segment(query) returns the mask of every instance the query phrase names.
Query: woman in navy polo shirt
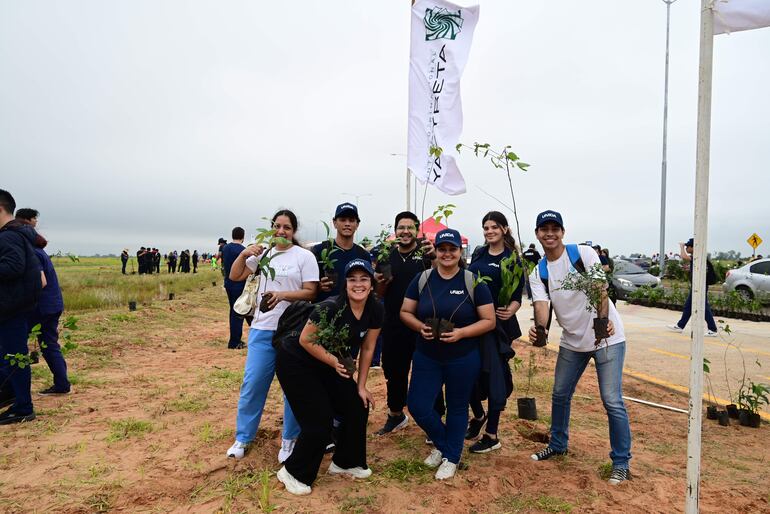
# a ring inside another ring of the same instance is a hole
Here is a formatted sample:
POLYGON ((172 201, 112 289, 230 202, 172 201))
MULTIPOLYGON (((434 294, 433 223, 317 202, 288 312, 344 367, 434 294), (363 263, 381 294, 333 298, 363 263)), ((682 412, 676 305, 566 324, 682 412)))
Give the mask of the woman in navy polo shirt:
POLYGON ((461 235, 454 229, 444 229, 437 234, 435 242, 437 253, 436 268, 427 272, 427 280, 421 290, 420 285, 421 274, 416 276, 407 289, 400 313, 401 319, 406 326, 419 334, 414 355, 407 404, 416 422, 433 442, 435 447, 424 461, 428 466, 439 467, 434 478, 441 480, 453 477, 462 452, 468 419, 468 403, 481 366, 479 347, 481 336, 495 327, 495 313, 490 289, 482 282, 469 292, 467 272, 459 267, 462 256, 461 235), (429 318, 438 318, 452 322, 454 326, 452 330, 441 333, 437 343, 430 326, 424 322, 429 318), (445 386, 446 402, 446 424, 432 406, 443 386, 445 386))
POLYGON ((343 418, 328 473, 366 479, 372 474, 366 462, 366 432, 369 408, 374 406, 373 397, 366 387, 368 374, 377 338, 383 323, 384 309, 373 295, 374 272, 368 258, 350 260, 345 269, 345 280, 339 296, 317 304, 298 338, 287 338, 278 349, 276 365, 277 376, 302 430, 293 452, 276 476, 286 487, 287 491, 296 495, 310 494, 312 484, 316 479, 332 429, 332 421, 336 413, 343 418), (359 349, 357 381, 349 374, 337 355, 330 353, 323 346, 314 343, 323 311, 328 322, 340 315, 333 326, 338 329, 348 326, 347 346, 349 351, 359 349))
MULTIPOLYGON (((506 305, 499 305, 499 295, 503 285, 501 277, 501 262, 515 253, 515 241, 511 234, 507 219, 503 214, 497 211, 491 211, 482 218, 482 226, 486 244, 474 253, 469 269, 475 276, 484 276, 490 279, 487 283, 491 291, 495 307, 496 322, 505 334, 508 344, 522 335, 516 316, 521 305, 522 293, 525 281, 523 275, 511 298, 506 305)), ((486 380, 485 384, 479 383, 474 389, 470 405, 474 416, 469 422, 465 439, 475 439, 486 423, 485 435, 468 449, 473 453, 485 453, 501 448, 501 444, 497 436, 498 423, 502 410, 491 406, 492 400, 490 395, 490 405, 488 414, 484 411, 482 403, 482 391, 490 391, 489 373, 482 373, 479 378, 479 382, 486 380)), ((502 365, 510 379, 510 369, 505 359, 502 365)), ((512 386, 512 378, 508 384, 510 388, 505 392, 510 393, 512 386)), ((500 403, 504 405, 507 395, 502 397, 500 403)), ((499 359, 505 358, 495 353, 495 357, 499 359)), ((507 357, 514 356, 512 351, 507 357)))

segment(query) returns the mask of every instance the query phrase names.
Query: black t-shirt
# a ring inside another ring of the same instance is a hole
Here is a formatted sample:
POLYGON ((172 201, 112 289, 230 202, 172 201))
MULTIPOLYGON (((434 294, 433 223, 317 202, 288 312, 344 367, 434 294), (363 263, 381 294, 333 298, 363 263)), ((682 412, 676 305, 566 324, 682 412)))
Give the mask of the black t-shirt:
MULTIPOLYGON (((371 262, 370 254, 364 248, 355 243, 352 248, 347 250, 337 245, 336 240, 334 243, 335 252, 330 255, 330 259, 335 260, 334 269, 338 274, 339 278, 332 289, 328 292, 321 291, 320 287, 315 301, 319 302, 333 296, 339 295, 340 291, 340 285, 344 276, 344 270, 347 264, 354 259, 360 258, 371 262)), ((328 242, 325 241, 314 246, 311 250, 316 257, 319 269, 319 277, 324 277, 324 272, 323 265, 320 259, 321 251, 328 246, 328 242)))
POLYGON ((541 258, 541 254, 537 250, 533 248, 529 248, 522 253, 522 257, 526 260, 535 264, 537 264, 541 258))
MULTIPOLYGON (((360 319, 355 317, 347 302, 341 299, 335 301, 331 300, 322 304, 316 305, 307 322, 318 323, 321 316, 321 311, 326 310, 326 319, 331 320, 342 309, 342 313, 334 326, 341 328, 347 324, 349 337, 348 342, 348 349, 353 354, 357 353, 369 329, 381 329, 384 314, 382 305, 371 295, 367 301, 360 319)), ((288 352, 308 363, 321 366, 327 365, 308 353, 301 345, 298 337, 285 342, 284 347, 288 352)))
MULTIPOLYGON (((494 256, 489 254, 488 248, 485 247, 482 251, 478 252, 469 267, 470 271, 477 275, 490 277, 491 281, 487 284, 491 292, 495 307, 502 307, 499 304, 499 295, 502 288, 501 267, 501 261, 506 258, 510 257, 512 251, 507 248, 500 254, 494 256)), ((516 316, 514 315, 508 320, 503 321, 497 318, 497 321, 503 328, 510 339, 516 339, 522 335, 516 316)), ((523 289, 525 282, 525 278, 523 274, 518 285, 511 298, 511 301, 515 301, 521 304, 523 289)))
POLYGON ((416 275, 427 269, 431 269, 431 260, 426 256, 416 255, 419 246, 407 254, 403 254, 395 247, 391 252, 389 258, 393 279, 389 285, 384 296, 385 314, 385 319, 388 324, 400 323, 400 311, 407 288, 416 275))

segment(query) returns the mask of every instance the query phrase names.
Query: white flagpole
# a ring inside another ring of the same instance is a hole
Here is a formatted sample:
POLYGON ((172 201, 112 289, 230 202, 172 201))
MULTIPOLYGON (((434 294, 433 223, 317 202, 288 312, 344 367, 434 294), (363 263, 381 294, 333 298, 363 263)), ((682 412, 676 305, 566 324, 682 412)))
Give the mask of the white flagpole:
POLYGON ((701 0, 701 16, 698 107, 694 228, 694 246, 692 262, 692 292, 693 296, 691 322, 693 337, 691 345, 687 466, 687 491, 685 510, 686 514, 696 514, 699 510, 699 496, 701 457, 703 358, 704 319, 706 294, 706 254, 707 242, 710 141, 712 77, 714 25, 713 0, 701 0))

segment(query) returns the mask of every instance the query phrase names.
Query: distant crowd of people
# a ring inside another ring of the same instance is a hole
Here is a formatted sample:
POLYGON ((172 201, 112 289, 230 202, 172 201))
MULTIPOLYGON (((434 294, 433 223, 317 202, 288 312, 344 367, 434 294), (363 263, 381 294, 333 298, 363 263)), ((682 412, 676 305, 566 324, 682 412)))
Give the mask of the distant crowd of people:
MULTIPOLYGON (((208 262, 211 257, 209 254, 199 254, 196 249, 191 255, 188 248, 180 252, 175 250, 162 255, 157 248, 146 247, 142 246, 136 253, 136 260, 138 268, 138 274, 147 274, 160 273, 161 267, 161 259, 165 260, 168 273, 175 273, 178 271, 181 273, 197 273, 198 266, 200 262, 208 262)), ((122 274, 127 274, 127 265, 130 259, 129 249, 124 249, 121 253, 122 274)))

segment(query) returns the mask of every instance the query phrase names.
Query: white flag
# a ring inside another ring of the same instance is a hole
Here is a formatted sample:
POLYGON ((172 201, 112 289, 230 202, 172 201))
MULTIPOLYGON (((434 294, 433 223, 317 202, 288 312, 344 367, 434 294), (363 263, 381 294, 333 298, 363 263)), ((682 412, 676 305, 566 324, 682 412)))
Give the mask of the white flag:
POLYGON ((466 64, 479 11, 479 6, 463 8, 445 0, 417 0, 412 8, 409 95, 408 151, 407 166, 421 182, 428 181, 444 192, 453 195, 465 193, 465 183, 456 163, 457 152, 455 148, 461 134, 463 121, 460 88, 460 80, 466 64), (442 147, 443 153, 438 157, 430 155, 430 147, 442 147))
POLYGON ((748 30, 770 26, 770 0, 715 0, 714 5, 714 34, 720 34, 748 30))

